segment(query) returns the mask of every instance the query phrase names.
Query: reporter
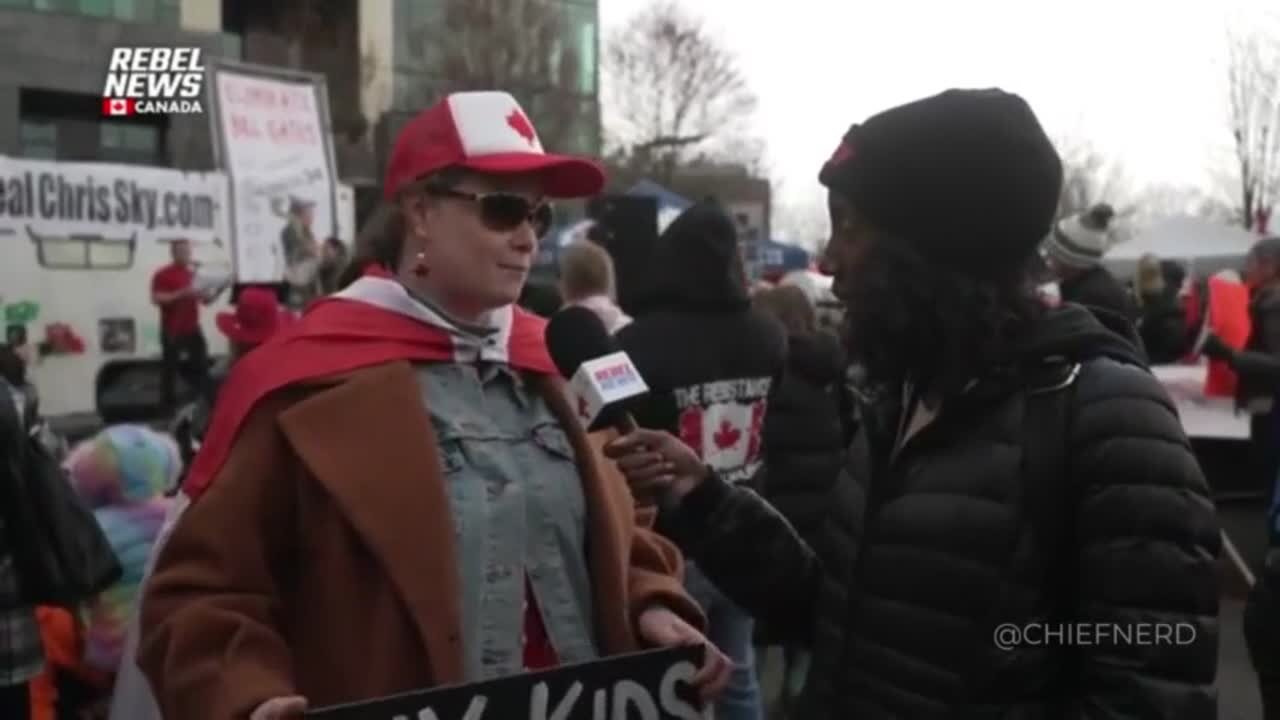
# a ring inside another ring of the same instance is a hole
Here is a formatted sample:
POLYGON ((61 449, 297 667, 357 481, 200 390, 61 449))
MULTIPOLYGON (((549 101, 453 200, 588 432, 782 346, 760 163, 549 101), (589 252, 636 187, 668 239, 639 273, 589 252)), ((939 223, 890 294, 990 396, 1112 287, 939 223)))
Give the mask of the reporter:
POLYGON ((812 646, 812 666, 796 716, 812 720, 843 718, 1210 718, 1216 715, 1218 527, 1206 484, 1168 396, 1144 365, 1130 323, 1068 303, 1050 310, 1035 297, 1028 267, 1054 218, 1062 178, 1060 160, 1026 102, 1000 90, 953 90, 881 113, 850 130, 823 170, 833 234, 825 255, 835 271, 834 290, 847 305, 846 345, 873 389, 830 502, 833 509, 817 554, 756 494, 707 473, 689 449, 667 435, 640 430, 606 448, 638 491, 658 495, 658 525, 730 598, 791 641, 812 646), (1186 642, 1060 641, 1030 634, 1006 643, 997 629, 1118 627, 1182 629, 1186 642))
MULTIPOLYGON (((225 383, 209 433, 183 488, 191 503, 162 550, 145 596, 139 657, 165 716, 187 720, 291 717, 302 710, 589 660, 652 646, 704 644, 702 614, 681 587, 682 560, 673 547, 639 524, 622 478, 602 461, 570 405, 543 343, 544 322, 514 307, 537 248, 531 221, 546 197, 590 196, 603 186, 603 172, 591 161, 544 154, 523 111, 506 92, 455 93, 410 121, 395 144, 385 183, 387 206, 378 214, 385 227, 359 255, 374 264, 342 293, 314 304, 298 323, 239 361, 225 383)), ((722 688, 730 668, 714 648, 696 682, 708 696, 722 688)))

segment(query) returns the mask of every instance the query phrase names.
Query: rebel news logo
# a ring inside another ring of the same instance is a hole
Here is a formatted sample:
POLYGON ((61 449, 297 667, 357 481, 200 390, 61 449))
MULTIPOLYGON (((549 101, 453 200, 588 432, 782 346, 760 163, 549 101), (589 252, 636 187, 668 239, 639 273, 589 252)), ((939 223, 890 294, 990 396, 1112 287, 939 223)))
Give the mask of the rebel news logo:
POLYGON ((200 101, 205 74, 200 48, 192 47, 174 48, 166 47, 113 48, 103 92, 103 116, 128 116, 136 114, 194 114, 204 112, 200 101))

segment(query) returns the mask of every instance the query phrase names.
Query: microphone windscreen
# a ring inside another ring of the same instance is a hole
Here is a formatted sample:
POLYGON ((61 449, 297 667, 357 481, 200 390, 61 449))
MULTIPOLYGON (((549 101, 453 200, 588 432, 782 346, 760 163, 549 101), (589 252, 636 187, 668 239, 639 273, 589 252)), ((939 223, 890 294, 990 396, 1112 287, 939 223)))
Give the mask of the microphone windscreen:
POLYGON ((584 362, 620 351, 619 346, 596 314, 585 307, 571 306, 555 313, 550 319, 545 331, 545 337, 548 350, 560 373, 565 378, 571 378, 584 362))

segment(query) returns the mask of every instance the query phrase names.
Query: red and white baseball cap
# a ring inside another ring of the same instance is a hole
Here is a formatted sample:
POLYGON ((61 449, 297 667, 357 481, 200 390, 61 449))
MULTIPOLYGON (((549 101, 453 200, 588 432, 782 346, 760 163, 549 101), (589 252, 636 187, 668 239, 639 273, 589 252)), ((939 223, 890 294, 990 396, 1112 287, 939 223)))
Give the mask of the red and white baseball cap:
POLYGON ((498 91, 455 92, 411 119, 399 133, 389 160, 384 183, 384 196, 390 199, 406 184, 449 167, 461 167, 483 173, 502 174, 537 172, 545 177, 545 191, 549 196, 559 198, 587 197, 599 193, 605 185, 604 169, 590 159, 545 153, 529 118, 510 94, 498 91))

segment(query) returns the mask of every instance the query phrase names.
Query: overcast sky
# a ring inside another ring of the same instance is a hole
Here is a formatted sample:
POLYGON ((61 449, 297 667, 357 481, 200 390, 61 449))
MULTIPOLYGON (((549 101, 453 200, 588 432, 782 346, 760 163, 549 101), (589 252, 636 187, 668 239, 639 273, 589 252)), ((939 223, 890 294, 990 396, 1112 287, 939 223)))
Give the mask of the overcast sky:
MULTIPOLYGON (((1196 185, 1214 191, 1231 165, 1230 137, 1226 129, 1225 45, 1228 27, 1258 22, 1267 0, 1072 0, 1064 3, 1039 0, 793 0, 757 2, 738 0, 682 0, 681 5, 705 19, 739 55, 744 71, 760 100, 755 129, 768 142, 768 156, 783 213, 820 208, 821 192, 814 176, 849 125, 879 110, 951 87, 1001 87, 1027 97, 1052 136, 1085 139, 1121 164, 1136 184, 1196 185)), ((604 38, 650 0, 599 0, 604 38)))

